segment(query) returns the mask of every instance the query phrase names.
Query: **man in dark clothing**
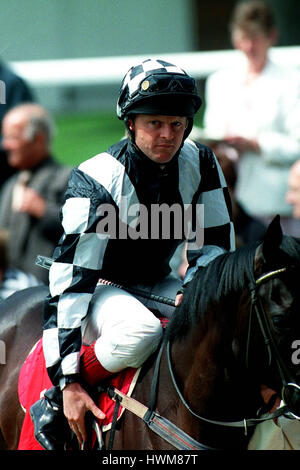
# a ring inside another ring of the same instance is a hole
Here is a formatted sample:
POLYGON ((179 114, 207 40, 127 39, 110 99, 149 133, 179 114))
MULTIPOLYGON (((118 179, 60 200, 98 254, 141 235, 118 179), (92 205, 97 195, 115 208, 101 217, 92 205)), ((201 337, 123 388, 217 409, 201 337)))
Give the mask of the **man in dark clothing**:
POLYGON ((36 255, 52 256, 54 249, 57 244, 62 232, 59 216, 59 211, 62 204, 70 172, 70 168, 65 167, 54 160, 51 155, 52 121, 47 112, 38 104, 31 103, 20 105, 11 109, 4 117, 2 126, 3 136, 3 145, 8 155, 8 164, 18 172, 9 178, 2 187, 0 199, 0 227, 9 231, 8 248, 8 260, 9 266, 32 274, 42 281, 48 284, 48 272, 35 265, 36 255))

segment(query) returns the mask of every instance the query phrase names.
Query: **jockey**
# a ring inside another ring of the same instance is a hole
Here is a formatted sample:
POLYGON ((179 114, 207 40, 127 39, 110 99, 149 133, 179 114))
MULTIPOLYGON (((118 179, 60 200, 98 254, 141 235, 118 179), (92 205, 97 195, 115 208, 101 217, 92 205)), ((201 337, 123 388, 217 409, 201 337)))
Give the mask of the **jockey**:
POLYGON ((76 435, 80 445, 86 440, 85 413, 89 410, 100 420, 106 415, 95 405, 87 389, 128 367, 139 367, 156 349, 162 337, 162 327, 157 315, 170 316, 174 308, 135 296, 112 285, 99 285, 100 278, 129 287, 138 287, 146 292, 173 298, 177 306, 181 301, 185 286, 199 269, 224 252, 234 250, 234 232, 231 216, 230 200, 224 177, 211 149, 188 140, 195 115, 201 105, 194 79, 179 67, 162 60, 149 59, 130 68, 122 81, 117 106, 117 117, 124 121, 127 136, 104 152, 80 164, 71 174, 62 213, 63 235, 54 253, 54 260, 49 273, 49 294, 45 302, 43 317, 43 344, 47 370, 54 387, 30 409, 35 428, 35 437, 45 449, 62 449, 64 445, 63 422, 69 425, 76 435), (188 268, 183 282, 171 273, 170 262, 176 248, 186 239, 188 268), (82 344, 89 345, 84 353, 80 354, 82 344))

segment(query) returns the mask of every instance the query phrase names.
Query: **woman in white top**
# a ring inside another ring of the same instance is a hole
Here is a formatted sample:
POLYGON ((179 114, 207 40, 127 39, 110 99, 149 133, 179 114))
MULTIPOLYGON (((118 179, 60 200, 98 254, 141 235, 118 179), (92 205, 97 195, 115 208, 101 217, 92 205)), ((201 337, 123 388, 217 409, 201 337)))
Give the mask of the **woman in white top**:
POLYGON ((285 199, 289 169, 300 156, 300 80, 295 70, 289 70, 273 62, 268 56, 269 48, 276 43, 278 34, 272 13, 267 5, 262 1, 254 0, 238 4, 234 12, 231 27, 232 40, 234 47, 242 52, 239 62, 233 67, 218 71, 209 78, 206 85, 206 110, 204 123, 207 134, 223 140, 237 151, 238 158, 236 196, 239 203, 248 214, 266 223, 276 215, 280 213, 283 230, 289 235, 300 236, 300 223, 292 218, 292 209, 285 199))

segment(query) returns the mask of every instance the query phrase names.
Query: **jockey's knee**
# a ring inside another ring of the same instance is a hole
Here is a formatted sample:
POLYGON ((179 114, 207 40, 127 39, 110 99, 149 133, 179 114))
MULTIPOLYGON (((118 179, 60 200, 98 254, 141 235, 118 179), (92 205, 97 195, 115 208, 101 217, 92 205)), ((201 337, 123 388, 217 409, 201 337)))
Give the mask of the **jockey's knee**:
POLYGON ((108 370, 112 372, 117 372, 128 367, 140 367, 146 360, 157 348, 160 342, 162 335, 162 327, 160 321, 153 315, 144 322, 126 322, 112 333, 109 338, 105 335, 99 337, 95 345, 95 352, 97 357, 103 366, 108 370))
POLYGON ((127 351, 130 352, 130 345, 124 343, 122 348, 127 367, 140 367, 146 360, 157 348, 161 340, 163 330, 160 322, 154 315, 150 325, 148 321, 147 329, 142 334, 140 331, 136 330, 133 334, 129 332, 128 338, 132 343, 131 354, 127 354, 127 351))

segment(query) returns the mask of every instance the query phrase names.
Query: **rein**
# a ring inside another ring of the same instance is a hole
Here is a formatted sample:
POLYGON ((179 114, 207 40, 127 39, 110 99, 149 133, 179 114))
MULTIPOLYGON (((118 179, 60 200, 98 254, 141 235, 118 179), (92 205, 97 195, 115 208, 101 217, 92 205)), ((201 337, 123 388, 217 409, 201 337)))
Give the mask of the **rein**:
MULTIPOLYGON (((249 326, 247 342, 246 355, 246 365, 248 368, 248 363, 250 340, 251 329, 252 319, 252 314, 254 309, 259 323, 259 324, 264 340, 266 346, 268 351, 269 361, 269 366, 272 358, 272 353, 270 339, 277 350, 273 336, 270 330, 266 315, 258 295, 257 289, 265 282, 281 273, 286 271, 286 268, 283 268, 267 273, 258 278, 256 281, 252 282, 250 286, 251 304, 249 320, 249 326)), ((277 357, 280 357, 279 352, 277 357)))

